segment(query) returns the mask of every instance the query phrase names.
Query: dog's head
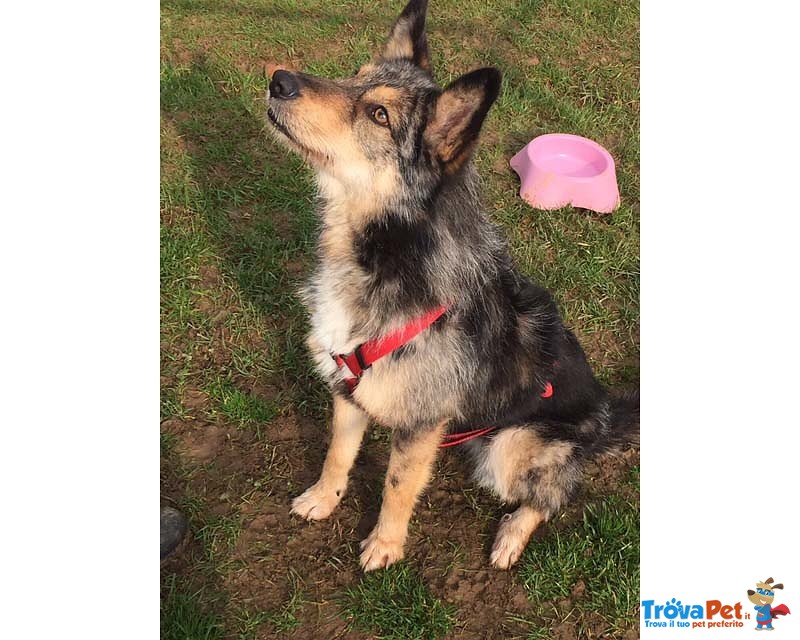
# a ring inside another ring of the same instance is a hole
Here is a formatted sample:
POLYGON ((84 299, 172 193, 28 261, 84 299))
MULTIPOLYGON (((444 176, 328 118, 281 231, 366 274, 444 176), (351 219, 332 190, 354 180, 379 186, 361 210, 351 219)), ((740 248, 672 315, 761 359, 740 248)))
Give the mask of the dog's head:
POLYGON ((438 88, 431 75, 425 26, 427 0, 411 0, 395 23, 381 54, 373 62, 362 67, 354 77, 340 80, 325 79, 301 73, 279 70, 274 73, 269 86, 267 114, 277 138, 304 158, 316 171, 322 183, 353 194, 369 195, 377 204, 413 194, 424 201, 444 177, 458 172, 469 160, 488 110, 497 97, 501 79, 500 72, 493 68, 478 69, 459 78, 443 90, 438 88))
POLYGON ((773 584, 773 580, 770 576, 766 581, 756 583, 757 590, 747 590, 748 598, 752 603, 761 606, 771 604, 774 600, 774 591, 777 589, 783 589, 783 583, 773 584))

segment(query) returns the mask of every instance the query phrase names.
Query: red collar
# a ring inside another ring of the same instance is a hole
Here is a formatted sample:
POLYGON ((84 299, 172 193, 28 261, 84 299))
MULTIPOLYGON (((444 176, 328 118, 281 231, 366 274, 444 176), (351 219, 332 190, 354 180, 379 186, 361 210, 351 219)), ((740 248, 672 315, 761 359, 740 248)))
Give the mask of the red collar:
MULTIPOLYGON (((345 378, 350 394, 354 391, 365 371, 371 367, 373 363, 398 349, 409 342, 436 322, 447 310, 447 306, 442 306, 414 320, 399 329, 379 339, 368 341, 359 345, 350 354, 331 354, 337 365, 345 374, 350 374, 345 378)), ((498 427, 487 427, 471 431, 451 434, 446 435, 440 447, 450 447, 487 434, 493 431, 498 427)), ((544 390, 540 395, 544 400, 553 396, 553 385, 548 381, 545 386, 544 390)))
POLYGON ((413 320, 399 329, 381 338, 360 344, 350 354, 331 354, 340 369, 346 374, 350 374, 345 380, 351 393, 355 389, 363 374, 374 362, 400 348, 429 327, 447 311, 447 306, 442 306, 421 317, 413 320))

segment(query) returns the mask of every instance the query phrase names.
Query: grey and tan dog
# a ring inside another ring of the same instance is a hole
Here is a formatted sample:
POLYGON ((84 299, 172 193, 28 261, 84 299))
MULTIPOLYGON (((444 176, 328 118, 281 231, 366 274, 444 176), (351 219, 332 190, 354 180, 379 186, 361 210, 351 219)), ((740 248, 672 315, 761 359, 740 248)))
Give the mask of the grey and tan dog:
POLYGON ((440 442, 452 435, 491 425, 494 429, 462 444, 474 463, 476 481, 518 508, 503 518, 490 556, 493 566, 506 569, 518 560, 535 528, 556 513, 576 490, 585 458, 626 442, 638 433, 638 396, 612 397, 598 384, 574 335, 563 324, 550 294, 521 275, 512 264, 503 237, 479 207, 478 177, 470 161, 483 122, 500 89, 501 73, 488 67, 467 73, 442 90, 432 78, 425 32, 426 0, 411 0, 395 23, 381 55, 348 80, 330 80, 282 70, 275 72, 270 83, 268 116, 276 139, 303 157, 316 172, 322 224, 316 268, 303 294, 312 317, 308 345, 318 371, 333 393, 332 439, 319 481, 294 500, 291 511, 312 521, 327 518, 343 497, 364 433, 371 420, 394 430, 379 520, 362 545, 361 563, 365 571, 385 567, 401 559, 414 504, 428 482, 440 442))

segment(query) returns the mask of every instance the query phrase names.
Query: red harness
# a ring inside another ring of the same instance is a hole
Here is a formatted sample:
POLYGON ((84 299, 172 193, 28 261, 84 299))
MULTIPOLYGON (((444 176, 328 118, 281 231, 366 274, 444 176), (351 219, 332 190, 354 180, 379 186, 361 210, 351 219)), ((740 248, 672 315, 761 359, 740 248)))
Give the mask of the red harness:
POLYGON ((429 327, 447 311, 447 307, 442 306, 417 319, 413 320, 403 327, 390 334, 379 339, 366 342, 359 345, 349 354, 331 354, 341 371, 351 374, 344 379, 351 394, 358 384, 363 374, 374 362, 400 348, 429 327))
MULTIPOLYGON (((345 381, 351 394, 354 391, 365 371, 371 367, 373 363, 403 346, 428 328, 447 311, 447 307, 442 306, 421 317, 413 320, 403 327, 379 339, 368 341, 359 345, 350 354, 331 354, 339 369, 348 374, 345 381)), ((445 435, 443 444, 438 445, 443 448, 454 446, 494 431, 498 427, 487 427, 470 431, 445 435)), ((553 385, 548 381, 540 397, 547 399, 553 395, 553 385)))
MULTIPOLYGON (((497 429, 496 425, 470 431, 444 435, 444 441, 438 447, 445 448, 461 444, 467 441, 487 434, 497 429)), ((545 386, 545 388, 541 395, 542 398, 550 398, 553 394, 553 388, 552 383, 548 381, 545 386)))

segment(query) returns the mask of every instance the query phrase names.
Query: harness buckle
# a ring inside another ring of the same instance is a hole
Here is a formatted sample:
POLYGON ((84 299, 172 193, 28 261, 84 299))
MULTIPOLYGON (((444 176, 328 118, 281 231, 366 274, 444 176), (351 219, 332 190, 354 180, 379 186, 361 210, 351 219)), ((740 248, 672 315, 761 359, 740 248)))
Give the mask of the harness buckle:
POLYGON ((372 366, 366 363, 362 350, 362 345, 358 345, 350 354, 330 354, 338 366, 347 377, 356 380, 360 379, 361 375, 372 366))

